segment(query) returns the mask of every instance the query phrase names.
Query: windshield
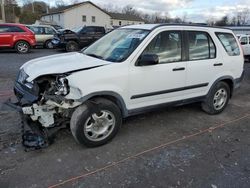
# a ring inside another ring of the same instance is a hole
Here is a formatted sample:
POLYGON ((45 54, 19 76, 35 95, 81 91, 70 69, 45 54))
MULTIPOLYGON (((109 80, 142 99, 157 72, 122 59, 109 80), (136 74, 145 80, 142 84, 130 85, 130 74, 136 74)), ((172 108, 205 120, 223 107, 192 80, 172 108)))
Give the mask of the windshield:
POLYGON ((120 62, 125 60, 131 54, 147 35, 149 32, 148 30, 132 29, 118 29, 111 32, 103 37, 85 50, 82 52, 85 54, 91 56, 108 61, 115 62, 120 62))

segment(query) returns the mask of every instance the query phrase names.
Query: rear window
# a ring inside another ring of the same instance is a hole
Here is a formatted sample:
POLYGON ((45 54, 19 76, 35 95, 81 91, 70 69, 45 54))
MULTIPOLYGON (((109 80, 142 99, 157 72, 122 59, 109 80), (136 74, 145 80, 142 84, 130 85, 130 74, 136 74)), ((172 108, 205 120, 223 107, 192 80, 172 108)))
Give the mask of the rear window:
POLYGON ((232 34, 228 33, 216 33, 216 34, 229 56, 236 56, 240 55, 240 49, 235 38, 232 34))

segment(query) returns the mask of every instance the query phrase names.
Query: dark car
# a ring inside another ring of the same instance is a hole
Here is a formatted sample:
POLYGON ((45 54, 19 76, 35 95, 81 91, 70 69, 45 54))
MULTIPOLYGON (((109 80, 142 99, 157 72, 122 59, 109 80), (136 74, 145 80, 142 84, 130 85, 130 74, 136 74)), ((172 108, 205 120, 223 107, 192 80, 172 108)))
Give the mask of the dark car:
POLYGON ((84 26, 86 27, 81 27, 71 30, 66 29, 64 30, 60 30, 58 34, 56 35, 52 41, 52 44, 55 46, 53 47, 61 48, 65 49, 67 52, 76 51, 80 49, 81 48, 88 46, 100 38, 105 35, 105 29, 104 27, 94 26, 84 26))
POLYGON ((0 24, 0 48, 14 48, 19 53, 27 53, 31 50, 29 49, 33 47, 36 45, 36 41, 34 33, 30 30, 24 25, 20 24, 0 24))

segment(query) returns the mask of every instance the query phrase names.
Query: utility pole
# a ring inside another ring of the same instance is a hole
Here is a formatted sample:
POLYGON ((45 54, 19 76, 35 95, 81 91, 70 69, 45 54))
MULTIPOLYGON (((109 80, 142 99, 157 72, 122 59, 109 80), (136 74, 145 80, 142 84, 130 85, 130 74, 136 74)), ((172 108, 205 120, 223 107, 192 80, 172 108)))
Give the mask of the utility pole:
POLYGON ((32 2, 32 13, 35 13, 34 6, 34 0, 32 0, 31 4, 32 2))
POLYGON ((5 24, 6 19, 5 21, 5 11, 4 0, 0 0, 1 2, 1 8, 2 16, 2 20, 5 24))

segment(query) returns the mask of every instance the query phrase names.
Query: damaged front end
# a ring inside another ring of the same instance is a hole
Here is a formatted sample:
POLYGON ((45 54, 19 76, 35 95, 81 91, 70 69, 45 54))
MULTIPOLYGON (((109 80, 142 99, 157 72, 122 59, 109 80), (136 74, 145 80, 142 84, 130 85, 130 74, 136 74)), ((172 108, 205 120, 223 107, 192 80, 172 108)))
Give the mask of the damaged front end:
MULTIPOLYGON (((58 130, 66 127, 70 120, 74 108, 80 105, 82 103, 67 99, 64 97, 70 93, 70 89, 67 78, 68 74, 52 75, 46 75, 39 77, 29 83, 27 80, 29 76, 21 69, 15 82, 14 91, 17 98, 18 102, 14 104, 9 105, 19 110, 24 118, 25 124, 30 127, 29 133, 24 134, 23 138, 31 138, 30 130, 34 132, 35 135, 38 135, 37 138, 42 136, 46 141, 47 144, 50 136, 51 136, 50 132, 54 133, 58 130)), ((44 142, 36 142, 39 143, 46 143, 44 142)))

